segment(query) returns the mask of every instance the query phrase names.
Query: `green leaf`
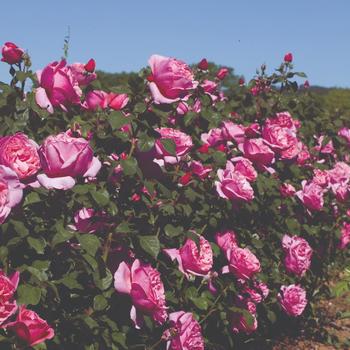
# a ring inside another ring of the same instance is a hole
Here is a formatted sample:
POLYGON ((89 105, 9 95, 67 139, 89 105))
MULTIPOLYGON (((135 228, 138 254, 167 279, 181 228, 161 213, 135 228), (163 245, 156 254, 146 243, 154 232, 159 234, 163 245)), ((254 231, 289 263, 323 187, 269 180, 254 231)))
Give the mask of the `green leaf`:
POLYGON ((46 246, 46 241, 42 237, 38 238, 34 238, 30 236, 28 238, 27 236, 27 241, 30 246, 39 254, 43 254, 46 246))
POLYGON ((155 258, 158 256, 160 249, 160 243, 158 238, 159 237, 150 235, 148 236, 139 236, 139 241, 142 248, 145 252, 149 254, 153 257, 155 258))
POLYGON ((202 297, 197 297, 199 298, 193 298, 191 299, 192 301, 195 305, 195 306, 201 310, 207 310, 208 308, 208 303, 207 299, 202 297))
POLYGON ((172 238, 175 237, 179 236, 184 231, 183 227, 179 226, 180 227, 174 227, 173 225, 169 224, 168 224, 164 227, 164 231, 167 236, 172 238))
POLYGON ((105 290, 109 288, 113 280, 113 276, 110 271, 109 269, 106 269, 103 271, 105 275, 103 276, 101 276, 101 274, 98 270, 94 272, 93 277, 95 285, 101 290, 105 290))
POLYGON ((76 236, 81 246, 86 252, 92 256, 96 256, 95 255, 97 251, 100 246, 100 242, 97 236, 96 236, 92 234, 77 234, 76 236))
POLYGON ((25 196, 24 204, 23 205, 24 207, 29 205, 32 204, 36 203, 41 202, 41 199, 38 193, 34 192, 31 192, 25 196))
POLYGON ((18 294, 17 300, 19 304, 33 305, 37 305, 39 302, 41 298, 41 288, 32 286, 33 285, 26 284, 24 285, 20 285, 17 290, 17 294, 18 294))
POLYGON ((97 311, 101 311, 105 309, 107 307, 108 303, 106 299, 103 295, 96 295, 94 298, 93 304, 93 308, 97 311))
POLYGON ((124 116, 124 114, 120 111, 114 111, 108 116, 108 120, 113 130, 119 129, 124 125, 129 123, 130 121, 130 119, 129 118, 124 116))
POLYGON ((123 169, 124 174, 127 175, 132 175, 136 174, 137 170, 137 162, 135 158, 130 158, 128 159, 119 161, 123 169))
POLYGON ((175 142, 171 139, 168 139, 164 138, 166 139, 161 139, 160 141, 166 151, 171 155, 176 155, 176 146, 175 142))
POLYGON ((109 195, 107 191, 105 190, 101 190, 99 191, 90 191, 90 193, 96 203, 100 206, 104 206, 108 204, 109 200, 109 195))

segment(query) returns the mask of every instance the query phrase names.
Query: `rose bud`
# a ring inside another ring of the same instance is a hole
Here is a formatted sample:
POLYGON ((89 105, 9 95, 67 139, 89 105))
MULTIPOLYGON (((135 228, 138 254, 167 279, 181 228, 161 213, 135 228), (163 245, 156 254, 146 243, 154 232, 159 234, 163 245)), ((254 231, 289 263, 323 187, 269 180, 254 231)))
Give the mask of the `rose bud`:
POLYGON ((284 60, 285 62, 290 63, 293 61, 293 57, 292 53, 287 53, 286 55, 285 53, 284 60))
POLYGON ((24 50, 18 47, 18 46, 11 42, 6 42, 2 48, 2 57, 1 61, 5 62, 9 64, 15 64, 19 63, 22 59, 24 52, 24 50))
POLYGON ((92 73, 95 71, 96 64, 94 59, 90 59, 85 65, 84 67, 87 72, 92 73))
POLYGON ((208 68, 208 63, 206 59, 204 57, 198 64, 198 68, 202 70, 207 70, 208 68))

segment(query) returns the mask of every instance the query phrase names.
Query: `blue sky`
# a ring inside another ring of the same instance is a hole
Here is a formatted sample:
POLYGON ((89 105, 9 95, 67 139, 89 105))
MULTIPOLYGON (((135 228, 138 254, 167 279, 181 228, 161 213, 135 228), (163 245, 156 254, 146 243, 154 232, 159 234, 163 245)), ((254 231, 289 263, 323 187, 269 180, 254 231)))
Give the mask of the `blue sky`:
MULTIPOLYGON (((31 56, 34 70, 44 67, 47 63, 59 59, 62 55, 63 42, 69 25, 71 34, 69 57, 70 62, 85 62, 92 57, 96 60, 98 69, 112 72, 138 70, 147 64, 148 57, 154 53, 176 57, 190 63, 194 63, 204 57, 217 63, 234 67, 237 73, 251 79, 260 63, 266 63, 270 71, 277 66, 286 52, 293 52, 296 69, 306 72, 311 83, 326 86, 350 87, 350 21, 350 0, 295 0, 291 1, 275 0, 150 0, 146 1, 138 0, 119 1, 115 0, 84 1, 80 0, 61 0, 57 2, 42 0, 16 2, 2 1, 0 6, 1 14, 1 22, 0 43, 11 41, 28 50, 31 56)), ((7 64, 0 63, 0 80, 8 81, 7 64)))

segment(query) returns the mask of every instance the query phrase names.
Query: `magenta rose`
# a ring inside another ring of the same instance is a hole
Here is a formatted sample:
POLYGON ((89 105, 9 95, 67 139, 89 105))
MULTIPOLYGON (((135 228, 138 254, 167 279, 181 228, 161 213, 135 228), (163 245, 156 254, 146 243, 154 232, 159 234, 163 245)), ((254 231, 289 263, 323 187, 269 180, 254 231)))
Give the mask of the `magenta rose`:
POLYGON ((334 169, 329 170, 328 172, 329 178, 331 185, 345 184, 349 182, 350 178, 350 166, 344 162, 337 162, 333 168, 334 169))
POLYGON ((114 276, 114 287, 118 292, 130 295, 133 304, 130 315, 137 328, 140 326, 140 319, 137 313, 139 311, 151 316, 154 320, 160 324, 163 324, 166 320, 168 316, 166 309, 164 287, 158 271, 149 265, 141 263, 137 258, 130 267, 124 261, 120 264, 114 276))
POLYGON ((22 59, 24 52, 24 50, 18 47, 18 46, 11 42, 7 42, 3 45, 2 50, 2 57, 1 61, 5 62, 9 64, 15 64, 19 63, 22 59))
POLYGON ((231 159, 231 161, 234 165, 235 171, 236 171, 240 173, 250 182, 254 182, 257 178, 258 175, 252 163, 249 159, 242 157, 236 157, 231 159))
POLYGON ((10 276, 9 277, 4 274, 4 272, 0 270, 0 304, 10 301, 13 297, 15 293, 18 286, 19 280, 19 272, 16 272, 10 276))
POLYGON ((282 240, 282 244, 285 254, 285 258, 284 262, 286 269, 290 272, 294 273, 299 276, 303 276, 310 267, 312 254, 312 249, 306 240, 300 237, 284 235, 282 240))
POLYGON ((65 190, 71 188, 75 185, 75 178, 80 176, 87 177, 95 177, 101 167, 101 163, 97 158, 93 156, 93 151, 88 141, 82 138, 74 138, 63 132, 57 135, 47 137, 39 149, 39 154, 43 171, 44 173, 37 176, 38 180, 42 186, 48 189, 63 189, 65 190))
POLYGON ((111 109, 116 110, 120 110, 124 108, 127 104, 129 100, 128 95, 126 94, 120 94, 112 93, 112 92, 108 94, 108 105, 111 109))
POLYGON ((174 312, 169 315, 170 327, 172 328, 164 332, 163 337, 168 340, 167 345, 167 349, 172 350, 204 350, 204 341, 201 332, 201 328, 198 322, 194 318, 192 313, 181 311, 177 312, 174 312))
POLYGON ((187 239, 184 245, 179 249, 164 249, 164 252, 173 260, 177 260, 179 267, 180 271, 184 273, 188 277, 191 275, 204 276, 208 275, 213 265, 213 254, 212 249, 210 244, 204 237, 200 236, 199 241, 199 251, 196 243, 192 239, 187 239))
POLYGON ((149 60, 149 64, 151 68, 152 74, 148 77, 150 89, 155 103, 172 103, 181 99, 188 95, 190 91, 197 87, 198 82, 194 80, 194 76, 191 70, 187 64, 174 58, 165 57, 158 55, 152 55, 149 60))
POLYGON ((244 175, 237 171, 235 171, 235 168, 232 162, 228 161, 225 169, 218 169, 217 174, 220 181, 215 181, 216 189, 219 196, 226 199, 242 201, 251 201, 254 197, 254 191, 250 184, 244 175))
POLYGON ((225 142, 226 141, 223 133, 221 128, 216 128, 209 130, 209 132, 208 133, 204 133, 201 135, 201 139, 203 143, 207 144, 211 147, 213 147, 225 142))
POLYGON ((222 80, 228 75, 229 71, 226 67, 222 67, 222 69, 221 67, 217 73, 216 77, 220 80, 222 80))
POLYGON ((233 333, 238 333, 243 332, 247 334, 250 334, 256 330, 258 326, 256 315, 256 306, 254 302, 252 302, 250 298, 246 298, 239 294, 235 299, 235 304, 238 308, 242 309, 242 312, 233 312, 231 319, 231 325, 233 333), (247 322, 250 317, 252 322, 247 322))
POLYGON ((17 320, 6 325, 6 328, 14 332, 16 335, 30 346, 33 346, 40 343, 53 338, 55 334, 53 328, 50 327, 46 321, 38 316, 38 314, 31 310, 25 309, 27 308, 23 305, 19 308, 19 312, 17 316, 17 320))
POLYGON ((280 193, 283 198, 292 197, 296 192, 296 191, 293 185, 286 183, 282 183, 280 187, 280 193))
POLYGON ((16 134, 11 136, 7 136, 0 138, 0 164, 4 165, 12 169, 18 175, 19 179, 24 180, 30 178, 36 174, 39 170, 41 166, 39 157, 38 152, 38 145, 32 140, 28 138, 25 134, 21 133, 16 134))
POLYGON ((226 254, 226 253, 229 249, 233 249, 236 245, 237 247, 237 242, 236 235, 234 231, 231 231, 227 230, 229 231, 220 232, 216 233, 215 237, 217 245, 219 246, 222 251, 226 254))
POLYGON ((161 135, 161 138, 157 139, 155 143, 155 148, 156 154, 158 159, 164 160, 165 163, 171 164, 175 164, 179 162, 189 152, 193 145, 192 140, 190 136, 184 133, 179 130, 170 128, 158 128, 154 129, 161 135), (174 141, 175 145, 175 155, 170 154, 165 148, 161 141, 161 140, 169 139, 174 141))
POLYGON ((283 310, 290 316, 296 317, 302 314, 307 304, 306 291, 301 287, 297 285, 293 284, 288 286, 281 286, 280 292, 278 295, 278 299, 283 310))
POLYGON ((107 101, 108 93, 105 92, 101 90, 92 90, 87 93, 85 99, 84 103, 82 105, 84 108, 90 111, 95 111, 100 108, 101 109, 106 109, 108 105, 108 99, 107 101))
POLYGON ((312 181, 314 183, 324 188, 328 187, 328 186, 330 179, 328 172, 328 171, 325 170, 315 169, 313 171, 314 175, 312 181))
POLYGON ((233 246, 233 248, 226 251, 226 256, 229 262, 229 265, 223 268, 223 273, 227 273, 230 272, 234 274, 237 278, 241 278, 245 280, 252 278, 256 273, 260 272, 261 268, 260 263, 256 256, 247 248, 240 248, 237 246, 233 246))
POLYGON ((189 166, 192 173, 199 177, 202 180, 204 180, 209 174, 212 170, 212 167, 210 166, 204 166, 201 162, 193 160, 191 162, 189 166))
POLYGON ((339 136, 345 140, 346 142, 347 140, 347 144, 350 145, 350 129, 345 127, 341 128, 338 132, 338 136, 339 136))
POLYGON ((263 168, 273 163, 274 161, 275 154, 268 145, 265 144, 263 139, 258 138, 256 139, 246 139, 243 144, 239 145, 240 150, 243 152, 244 156, 250 160, 258 166, 263 167, 263 168))
POLYGON ((304 181, 302 181, 302 190, 297 192, 296 191, 296 196, 300 199, 306 208, 312 211, 318 211, 322 209, 323 207, 324 201, 323 197, 324 191, 320 186, 312 182, 307 183, 304 179, 304 181))
POLYGON ((74 218, 74 225, 70 225, 71 229, 84 233, 93 233, 102 229, 105 225, 105 213, 100 212, 96 212, 93 208, 83 208, 75 213, 74 218))
POLYGON ((286 149, 292 146, 292 144, 296 142, 296 138, 294 134, 287 128, 282 127, 276 124, 269 124, 264 127, 262 132, 262 136, 265 142, 271 147, 273 151, 278 152, 286 149))
POLYGON ((42 71, 37 71, 37 77, 39 82, 39 86, 35 91, 35 98, 37 103, 41 108, 45 109, 50 113, 54 113, 54 107, 59 107, 66 111, 68 106, 80 104, 80 99, 82 92, 79 86, 79 83, 75 75, 69 66, 65 66, 67 61, 63 60, 59 62, 54 62, 45 67, 42 71))
POLYGON ((238 124, 236 124, 230 121, 224 121, 222 124, 221 128, 222 132, 222 136, 226 141, 230 141, 234 140, 237 144, 244 142, 245 138, 245 130, 243 126, 238 124))
POLYGON ((0 224, 2 224, 10 213, 12 208, 16 206, 22 199, 23 193, 22 185, 19 181, 17 174, 11 169, 5 166, 0 165, 0 224))
POLYGON ((69 66, 70 69, 75 81, 77 81, 78 85, 80 86, 84 86, 89 84, 94 80, 98 77, 97 76, 93 71, 95 67, 94 66, 92 71, 91 72, 92 65, 88 63, 92 61, 90 60, 87 64, 79 63, 75 63, 69 66))
POLYGON ((341 233, 340 242, 338 247, 341 249, 345 249, 350 242, 350 224, 344 221, 341 229, 341 233))
POLYGON ((277 125, 283 128, 288 128, 291 132, 296 133, 297 129, 301 127, 300 121, 293 119, 289 112, 285 111, 283 112, 278 113, 272 118, 268 118, 265 123, 267 125, 277 125))

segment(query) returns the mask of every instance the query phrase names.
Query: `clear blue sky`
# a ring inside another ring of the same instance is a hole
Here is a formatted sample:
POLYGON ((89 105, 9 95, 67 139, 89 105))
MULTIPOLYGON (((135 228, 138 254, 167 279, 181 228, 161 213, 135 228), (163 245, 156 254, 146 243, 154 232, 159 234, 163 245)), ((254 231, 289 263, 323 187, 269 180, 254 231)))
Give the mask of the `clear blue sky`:
MULTIPOLYGON (((129 0, 125 1, 113 0, 65 0, 55 1, 45 0, 19 1, 15 2, 3 0, 0 5, 1 23, 0 42, 11 41, 28 50, 32 57, 34 70, 44 67, 47 63, 59 59, 62 55, 63 40, 69 25, 71 32, 69 62, 85 62, 92 57, 96 60, 98 69, 114 72, 137 70, 146 65, 149 56, 154 53, 176 57, 190 63, 194 63, 204 57, 217 63, 234 67, 237 73, 249 78, 253 76, 257 67, 262 63, 266 63, 270 71, 279 63, 285 53, 290 51, 294 54, 296 69, 307 72, 310 83, 326 86, 350 87, 350 0, 200 0, 129 0)), ((0 66, 0 80, 8 81, 7 66, 4 62, 0 66)))

